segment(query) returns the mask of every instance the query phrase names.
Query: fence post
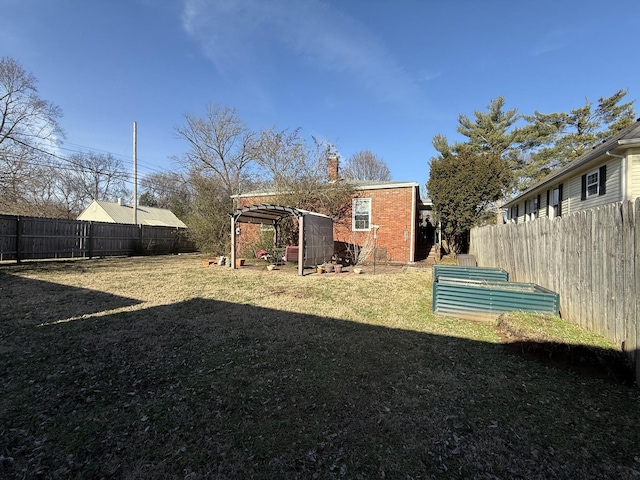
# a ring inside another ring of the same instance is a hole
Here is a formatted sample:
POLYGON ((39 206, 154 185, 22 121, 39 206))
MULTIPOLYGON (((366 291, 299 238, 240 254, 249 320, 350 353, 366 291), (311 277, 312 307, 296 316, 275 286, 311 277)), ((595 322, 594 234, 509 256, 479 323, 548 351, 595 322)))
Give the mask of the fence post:
POLYGON ((87 239, 88 245, 88 250, 87 255, 89 259, 92 259, 93 255, 93 222, 89 220, 88 225, 87 239))
POLYGON ((22 258, 21 259, 22 236, 22 227, 23 223, 20 216, 16 216, 16 263, 20 265, 22 258))

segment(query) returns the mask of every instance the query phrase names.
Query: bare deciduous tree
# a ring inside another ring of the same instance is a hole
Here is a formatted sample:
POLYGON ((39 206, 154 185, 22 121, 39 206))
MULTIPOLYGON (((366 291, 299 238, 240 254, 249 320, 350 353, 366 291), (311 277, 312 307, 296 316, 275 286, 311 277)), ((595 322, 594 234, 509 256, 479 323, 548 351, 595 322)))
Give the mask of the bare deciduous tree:
POLYGON ((189 172, 218 178, 229 197, 240 192, 248 178, 248 170, 250 163, 256 159, 258 136, 255 132, 250 131, 237 115, 235 109, 226 107, 207 105, 205 118, 189 114, 185 115, 186 126, 176 127, 177 135, 190 143, 190 150, 183 156, 182 161, 189 172))
POLYGON ((38 96, 35 77, 24 70, 18 62, 8 57, 2 57, 0 61, 0 147, 5 148, 21 145, 28 145, 34 147, 42 147, 57 143, 58 139, 64 134, 56 121, 63 115, 58 107, 38 96))
POLYGON ((285 130, 278 132, 272 129, 261 132, 256 156, 256 160, 261 172, 260 172, 266 184, 273 188, 276 193, 291 189, 300 177, 308 174, 309 168, 310 152, 306 142, 299 135, 299 128, 291 132, 285 130))
POLYGON ((3 56, 0 60, 0 210, 12 213, 26 215, 47 215, 58 210, 53 179, 56 177, 52 168, 53 162, 52 157, 45 155, 47 148, 55 146, 63 133, 57 122, 61 115, 60 108, 40 98, 37 93, 35 77, 29 73, 14 59, 3 56))
POLYGON ((144 191, 140 198, 140 205, 169 209, 177 216, 182 219, 186 217, 190 212, 194 197, 195 189, 193 185, 179 172, 163 172, 147 175, 141 181, 141 189, 144 191))
POLYGON ((386 163, 369 150, 365 150, 356 153, 348 159, 342 171, 343 177, 348 179, 355 180, 389 181, 391 177, 390 171, 386 163))
POLYGON ((68 170, 61 180, 62 187, 69 193, 75 192, 78 201, 84 208, 92 200, 114 201, 118 198, 124 198, 129 196, 127 185, 129 175, 124 168, 122 161, 109 154, 90 153, 79 153, 71 155, 66 166, 68 170))

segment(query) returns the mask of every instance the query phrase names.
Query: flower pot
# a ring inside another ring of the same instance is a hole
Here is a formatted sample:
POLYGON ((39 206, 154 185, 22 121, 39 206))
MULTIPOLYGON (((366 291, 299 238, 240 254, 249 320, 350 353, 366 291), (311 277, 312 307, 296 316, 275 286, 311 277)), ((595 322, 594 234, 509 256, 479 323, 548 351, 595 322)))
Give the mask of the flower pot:
POLYGON ((321 274, 324 273, 323 267, 322 266, 318 266, 317 269, 317 274, 321 274))
POLYGON ((335 274, 336 273, 341 273, 342 271, 342 265, 340 264, 336 264, 334 267, 335 274))
POLYGON ((362 273, 362 269, 359 267, 355 267, 353 270, 354 273, 356 274, 360 274, 362 273))
POLYGON ((270 271, 274 270, 275 266, 276 265, 271 264, 269 265, 267 265, 267 270, 270 271))
POLYGON ((245 263, 245 259, 236 259, 236 267, 244 266, 245 263))
POLYGON ((324 269, 326 273, 331 273, 333 269, 333 265, 332 264, 328 264, 324 266, 324 269))

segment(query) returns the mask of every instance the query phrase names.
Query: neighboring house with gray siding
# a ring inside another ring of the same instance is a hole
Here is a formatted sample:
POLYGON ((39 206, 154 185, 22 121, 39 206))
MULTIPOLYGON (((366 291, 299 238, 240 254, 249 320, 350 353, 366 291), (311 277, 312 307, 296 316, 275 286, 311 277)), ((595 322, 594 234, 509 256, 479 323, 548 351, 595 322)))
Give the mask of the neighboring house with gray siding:
POLYGON ((640 196, 640 119, 631 125, 563 167, 557 170, 503 205, 507 213, 507 222, 518 223, 529 221, 544 217, 552 218, 565 215, 611 203, 634 199, 640 196))

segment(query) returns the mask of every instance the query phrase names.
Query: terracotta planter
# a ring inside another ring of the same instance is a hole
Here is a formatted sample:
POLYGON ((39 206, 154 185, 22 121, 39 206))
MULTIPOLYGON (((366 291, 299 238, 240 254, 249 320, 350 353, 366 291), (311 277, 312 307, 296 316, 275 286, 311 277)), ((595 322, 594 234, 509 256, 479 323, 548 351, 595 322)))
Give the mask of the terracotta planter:
POLYGON ((236 259, 236 267, 244 266, 245 264, 245 259, 236 259))
POLYGON ((317 274, 323 274, 324 272, 323 268, 320 266, 318 266, 317 269, 317 274))
POLYGON ((326 273, 331 273, 333 269, 333 265, 331 264, 329 264, 324 266, 324 269, 326 273))
POLYGON ((342 265, 340 264, 336 264, 334 267, 335 273, 341 273, 342 271, 342 265))

